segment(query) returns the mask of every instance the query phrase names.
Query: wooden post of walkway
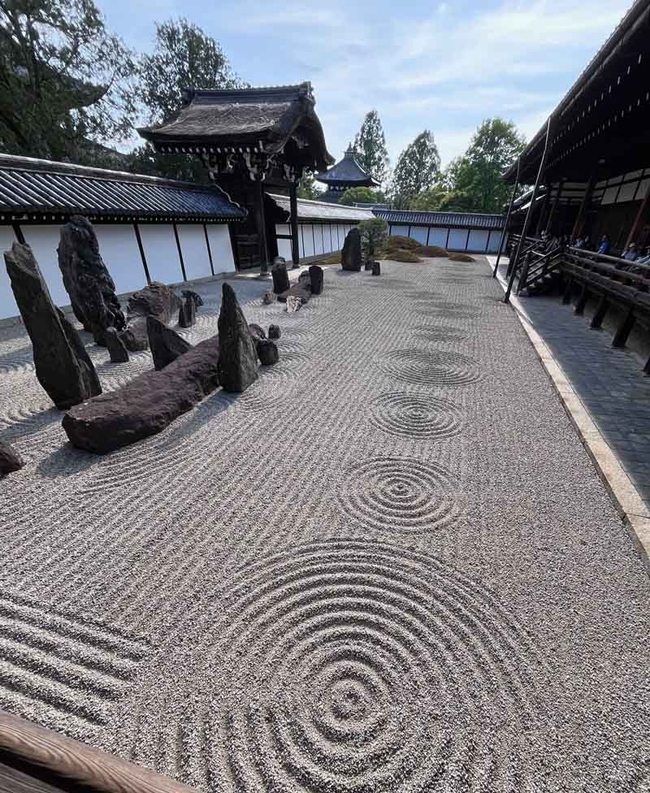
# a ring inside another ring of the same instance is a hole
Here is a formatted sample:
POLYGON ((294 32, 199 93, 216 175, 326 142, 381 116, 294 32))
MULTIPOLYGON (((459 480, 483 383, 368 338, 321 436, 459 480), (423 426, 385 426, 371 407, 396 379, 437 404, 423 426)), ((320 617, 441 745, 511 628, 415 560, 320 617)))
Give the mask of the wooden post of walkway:
POLYGON ((592 173, 586 188, 571 234, 571 240, 575 241, 583 232, 594 189, 596 183, 598 170, 598 163, 592 173))
POLYGON ((539 217, 536 225, 535 236, 539 237, 543 228, 546 228, 546 218, 548 213, 550 202, 550 198, 552 190, 552 184, 549 183, 548 185, 543 199, 539 217))
POLYGON ((632 242, 636 242, 635 239, 639 229, 645 225, 650 218, 650 186, 639 208, 626 242, 626 249, 632 242))
POLYGON ((558 184, 558 189, 553 201, 547 221, 545 228, 548 233, 551 233, 552 225, 553 220, 557 211, 563 189, 565 178, 561 178, 558 184))
POLYGON ((507 237, 508 233, 509 222, 519 186, 521 163, 521 155, 517 160, 517 166, 516 177, 512 192, 511 197, 501 238, 495 266, 492 275, 494 279, 497 275, 498 269, 500 261, 507 237))
POLYGON ((530 203, 515 256, 506 292, 504 298, 504 303, 509 303, 511 293, 516 275, 516 263, 528 233, 540 184, 546 164, 551 136, 555 126, 555 120, 553 115, 548 117, 547 128, 544 147, 532 194, 530 203))

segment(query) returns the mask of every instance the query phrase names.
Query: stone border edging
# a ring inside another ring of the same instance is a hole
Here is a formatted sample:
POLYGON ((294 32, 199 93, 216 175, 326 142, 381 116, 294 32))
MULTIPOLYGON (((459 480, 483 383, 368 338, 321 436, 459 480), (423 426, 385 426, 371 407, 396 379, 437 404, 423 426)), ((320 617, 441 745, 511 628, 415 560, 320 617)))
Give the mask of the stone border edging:
MULTIPOLYGON (((512 294, 510 302, 542 365, 547 373, 569 417, 594 464, 638 550, 646 569, 650 572, 650 512, 612 447, 608 444, 562 368, 541 336, 536 330, 520 299, 512 294)), ((499 272, 496 278, 505 292, 507 285, 499 272)))

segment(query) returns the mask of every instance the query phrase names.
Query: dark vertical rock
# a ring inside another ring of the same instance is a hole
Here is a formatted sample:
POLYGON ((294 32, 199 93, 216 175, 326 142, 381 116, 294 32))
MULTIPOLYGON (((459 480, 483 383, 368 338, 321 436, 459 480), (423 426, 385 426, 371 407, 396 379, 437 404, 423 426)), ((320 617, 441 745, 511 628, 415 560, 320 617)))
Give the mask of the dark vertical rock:
POLYGON ((255 341, 262 340, 266 339, 266 334, 259 324, 254 323, 250 323, 248 327, 251 335, 255 341))
POLYGON ((319 265, 312 265, 309 267, 309 271, 312 295, 319 295, 323 292, 324 278, 324 271, 319 265))
POLYGON ((190 328, 196 323, 196 304, 192 298, 185 298, 179 310, 178 323, 181 328, 190 328))
POLYGON ((279 339, 281 335, 281 330, 279 326, 274 324, 270 324, 268 331, 268 339, 279 339))
POLYGON ((342 270, 361 271, 362 262, 361 236, 358 228, 353 228, 347 233, 341 255, 342 270))
POLYGON ((176 317, 182 302, 170 287, 159 282, 152 282, 150 285, 134 293, 129 299, 127 309, 127 328, 121 335, 121 339, 129 351, 138 351, 148 349, 147 324, 146 320, 148 316, 152 316, 167 324, 176 317))
POLYGON ((195 291, 187 289, 182 291, 181 293, 184 299, 193 301, 195 305, 197 312, 199 308, 205 304, 200 294, 195 291))
POLYGON ((220 352, 218 370, 220 382, 225 391, 240 393, 246 390, 258 377, 258 365, 255 344, 249 330, 248 325, 231 286, 224 282, 222 290, 223 297, 218 322, 220 345, 220 352))
POLYGON ((61 227, 58 251, 58 260, 65 287, 69 295, 74 314, 81 323, 86 331, 91 333, 97 344, 105 345, 104 334, 109 327, 114 327, 119 331, 124 329, 126 322, 116 295, 114 283, 100 255, 98 241, 91 223, 84 217, 76 215, 61 227))
POLYGON ((107 328, 104 335, 105 343, 109 353, 111 362, 116 363, 124 363, 129 361, 129 354, 123 342, 117 332, 116 328, 107 328))
POLYGON ((273 293, 278 294, 284 292, 290 288, 290 282, 285 262, 279 262, 274 264, 271 271, 273 282, 273 293))
POLYGON ((8 443, 0 441, 0 479, 4 478, 7 474, 17 471, 23 467, 25 463, 19 453, 8 443))
POLYGON ((187 352, 193 346, 172 329, 153 316, 146 318, 148 339, 155 369, 160 371, 181 355, 187 352))
POLYGON ((65 409, 101 393, 101 386, 94 367, 75 329, 53 303, 37 263, 29 246, 14 242, 11 251, 4 254, 7 268, 15 298, 33 346, 36 376, 42 386, 59 409, 65 409))
POLYGON ((373 276, 377 276, 381 275, 381 269, 380 262, 376 261, 375 261, 373 262, 372 263, 372 274, 373 276))
POLYGON ((277 346, 274 341, 267 339, 257 341, 256 346, 257 354, 262 365, 267 366, 273 365, 277 363, 279 359, 279 355, 277 346))

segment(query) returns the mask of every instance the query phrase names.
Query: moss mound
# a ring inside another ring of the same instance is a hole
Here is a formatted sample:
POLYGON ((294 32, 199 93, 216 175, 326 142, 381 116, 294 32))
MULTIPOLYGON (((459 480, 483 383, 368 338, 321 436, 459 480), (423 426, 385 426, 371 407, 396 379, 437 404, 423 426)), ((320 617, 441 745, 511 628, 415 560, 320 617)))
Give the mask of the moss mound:
POLYGON ((319 260, 317 263, 320 265, 326 265, 341 264, 341 254, 335 254, 323 259, 319 260))
POLYGON ((421 262, 422 260, 413 250, 397 249, 393 249, 386 252, 383 257, 389 260, 400 262, 421 262))
POLYGON ((434 246, 425 246, 417 251, 420 255, 431 258, 445 258, 450 256, 449 252, 444 248, 440 246, 432 245, 434 246))
POLYGON ((449 253, 448 256, 451 261, 464 262, 473 262, 476 260, 467 254, 463 253, 449 253))
POLYGON ((397 235, 395 236, 389 236, 384 243, 384 247, 388 250, 411 250, 409 251, 419 250, 424 247, 421 243, 414 239, 407 237, 397 235))

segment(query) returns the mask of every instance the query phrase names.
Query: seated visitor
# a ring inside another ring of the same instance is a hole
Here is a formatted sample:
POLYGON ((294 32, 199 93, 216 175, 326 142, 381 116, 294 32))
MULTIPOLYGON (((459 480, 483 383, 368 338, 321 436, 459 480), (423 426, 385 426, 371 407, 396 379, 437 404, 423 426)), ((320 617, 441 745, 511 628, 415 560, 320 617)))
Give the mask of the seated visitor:
POLYGON ((642 255, 636 260, 638 264, 650 265, 650 246, 647 246, 645 252, 646 253, 642 255))
POLYGON ((638 254, 635 243, 631 243, 627 248, 623 254, 622 258, 629 261, 636 261, 638 258, 638 254))
POLYGON ((610 242, 609 238, 607 234, 603 234, 600 243, 599 247, 597 251, 599 254, 608 255, 610 248, 610 242))

